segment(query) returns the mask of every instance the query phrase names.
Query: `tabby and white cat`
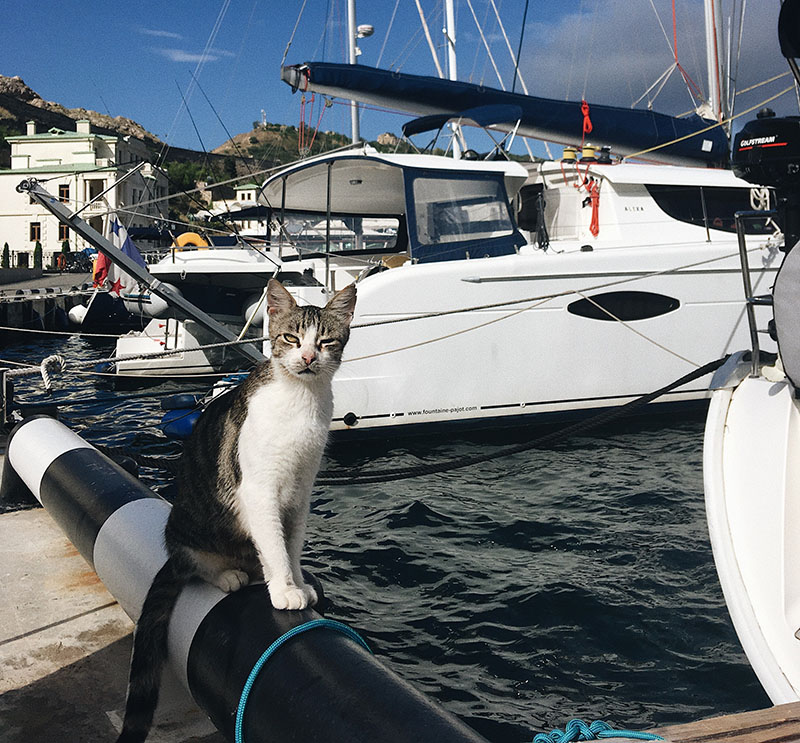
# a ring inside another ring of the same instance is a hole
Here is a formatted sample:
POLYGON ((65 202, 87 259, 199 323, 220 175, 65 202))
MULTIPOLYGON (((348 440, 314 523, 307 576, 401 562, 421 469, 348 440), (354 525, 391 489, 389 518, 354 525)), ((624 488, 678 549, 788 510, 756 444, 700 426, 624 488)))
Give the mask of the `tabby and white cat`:
POLYGON ((266 580, 272 605, 277 609, 302 609, 317 602, 316 592, 302 580, 300 560, 311 491, 326 441, 333 409, 331 380, 340 363, 357 297, 354 284, 338 292, 324 307, 298 306, 287 290, 274 279, 267 286, 271 359, 258 365, 239 387, 215 399, 204 412, 184 449, 178 491, 164 531, 169 559, 156 576, 146 598, 136 627, 124 724, 118 743, 140 743, 146 739, 156 706, 161 672, 166 658, 168 624, 179 593, 190 579, 198 576, 226 591, 234 591, 256 579, 266 580))

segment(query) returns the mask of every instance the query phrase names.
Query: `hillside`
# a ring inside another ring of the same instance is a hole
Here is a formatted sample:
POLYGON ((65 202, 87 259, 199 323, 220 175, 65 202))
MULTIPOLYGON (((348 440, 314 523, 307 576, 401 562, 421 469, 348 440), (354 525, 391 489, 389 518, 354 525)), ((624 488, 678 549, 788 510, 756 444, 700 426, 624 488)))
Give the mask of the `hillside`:
MULTIPOLYGON (((89 119, 93 131, 103 134, 132 136, 144 141, 156 156, 162 149, 163 141, 136 122, 123 116, 113 117, 83 108, 67 108, 56 102, 45 101, 20 78, 0 75, 0 168, 10 168, 10 148, 4 137, 25 134, 27 120, 36 122, 38 131, 45 131, 54 127, 65 130, 74 130, 76 120, 89 119)), ((171 162, 194 163, 201 165, 213 164, 215 170, 223 169, 229 173, 243 174, 252 169, 253 163, 249 157, 246 162, 240 162, 240 158, 222 154, 215 154, 175 147, 169 147, 169 158, 171 162)))
MULTIPOLYGON (((298 145, 299 133, 296 126, 267 123, 263 125, 259 125, 251 131, 237 135, 212 151, 216 154, 245 156, 253 158, 257 163, 276 163, 285 164, 296 160, 301 156, 298 145)), ((348 145, 351 142, 349 138, 334 132, 320 132, 314 139, 310 154, 316 154, 348 145)))
POLYGON ((10 167, 10 151, 3 138, 25 133, 25 122, 32 120, 37 123, 39 130, 46 130, 53 127, 69 130, 75 128, 75 120, 88 119, 91 123, 94 130, 104 134, 115 134, 130 135, 142 140, 152 147, 160 147, 162 143, 158 138, 136 122, 121 116, 113 117, 93 111, 81 108, 68 109, 60 104, 43 100, 37 93, 27 86, 20 77, 7 77, 0 74, 0 135, 2 142, 0 149, 0 167, 10 167))

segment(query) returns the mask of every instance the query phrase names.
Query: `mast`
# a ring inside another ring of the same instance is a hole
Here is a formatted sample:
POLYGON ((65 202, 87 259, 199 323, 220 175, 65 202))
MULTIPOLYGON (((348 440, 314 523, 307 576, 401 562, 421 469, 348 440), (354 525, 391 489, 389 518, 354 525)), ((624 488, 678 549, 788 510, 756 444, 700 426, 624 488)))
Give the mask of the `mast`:
MULTIPOLYGON (((356 41, 356 23, 355 0, 347 0, 348 46, 349 63, 354 66, 357 62, 358 53, 356 41)), ((358 104, 355 100, 351 100, 351 132, 353 145, 360 140, 360 133, 358 104)))
POLYGON ((722 13, 721 0, 705 0, 706 57, 707 61, 708 89, 709 103, 715 119, 720 122, 727 115, 728 105, 726 86, 726 77, 723 73, 723 62, 725 58, 723 54, 722 13))
MULTIPOLYGON (((454 8, 453 0, 446 0, 445 5, 445 11, 446 25, 444 29, 444 33, 447 47, 448 71, 448 79, 452 81, 457 81, 457 70, 456 47, 454 8)), ((457 123, 450 123, 453 134, 453 157, 459 160, 461 155, 460 144, 461 131, 457 123)))

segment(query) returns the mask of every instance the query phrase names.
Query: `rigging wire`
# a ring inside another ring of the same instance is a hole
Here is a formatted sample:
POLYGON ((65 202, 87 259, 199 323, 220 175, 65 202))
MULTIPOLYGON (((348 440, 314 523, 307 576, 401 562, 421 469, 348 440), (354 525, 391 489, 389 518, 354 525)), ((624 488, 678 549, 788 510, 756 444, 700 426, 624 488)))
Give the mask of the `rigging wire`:
MULTIPOLYGON (((205 65, 228 10, 230 6, 231 0, 224 0, 209 36, 195 68, 195 73, 191 76, 195 81, 205 65)), ((170 147, 168 143, 179 118, 181 110, 180 105, 169 130, 163 146, 156 162, 162 164, 165 160, 170 147)), ((190 83, 186 98, 190 99, 194 89, 190 83)))
MULTIPOLYGON (((527 86, 525 84, 519 71, 519 64, 525 31, 526 26, 526 22, 529 6, 529 0, 526 0, 520 31, 520 37, 516 57, 514 60, 514 74, 511 92, 515 92, 517 77, 519 76, 520 82, 526 95, 528 94, 527 86)), ((492 0, 492 6, 495 7, 495 11, 497 14, 497 10, 494 4, 494 0, 492 0)), ((508 42, 507 38, 503 27, 503 34, 508 42)))
POLYGON ((438 54, 430 33, 423 9, 422 8, 419 0, 415 0, 415 3, 423 30, 428 43, 429 49, 438 75, 440 79, 444 79, 444 73, 438 58, 438 54))
POLYGON ((502 90, 506 90, 503 80, 493 56, 488 42, 475 13, 471 0, 466 0, 482 42, 486 51, 487 56, 490 61, 502 90))
POLYGON ((304 11, 308 0, 303 0, 301 8, 299 12, 292 32, 285 48, 281 63, 282 68, 288 55, 289 50, 293 41, 301 20, 304 11))
POLYGON ((622 160, 627 160, 641 156, 681 142, 727 124, 738 118, 762 107, 768 103, 778 98, 795 89, 794 82, 791 86, 768 98, 760 103, 745 110, 725 120, 714 123, 697 131, 672 140, 625 156, 622 160))
POLYGON ((584 83, 581 99, 586 101, 586 91, 588 87, 589 76, 592 69, 592 61, 595 49, 595 43, 597 28, 599 24, 596 22, 597 8, 596 6, 593 11, 593 19, 591 23, 591 30, 589 46, 589 52, 586 58, 586 63, 584 83))
POLYGON ((400 2, 400 0, 396 0, 394 8, 387 28, 383 43, 380 50, 375 66, 380 69, 380 64, 392 29, 395 18, 400 2))
MULTIPOLYGON (((488 58, 484 58, 484 64, 480 79, 480 84, 483 85, 485 81, 487 74, 487 69, 489 61, 488 58)), ((482 27, 486 26, 488 21, 489 9, 487 5, 482 27)), ((490 36, 494 35, 496 27, 496 21, 489 33, 490 36)), ((475 54, 477 59, 480 50, 476 47, 475 54)))
POLYGON ((584 4, 585 0, 581 0, 578 13, 578 20, 576 24, 576 31, 573 35, 573 48, 571 57, 566 89, 564 100, 566 101, 570 100, 571 89, 573 78, 579 40, 584 36, 582 27, 584 4))

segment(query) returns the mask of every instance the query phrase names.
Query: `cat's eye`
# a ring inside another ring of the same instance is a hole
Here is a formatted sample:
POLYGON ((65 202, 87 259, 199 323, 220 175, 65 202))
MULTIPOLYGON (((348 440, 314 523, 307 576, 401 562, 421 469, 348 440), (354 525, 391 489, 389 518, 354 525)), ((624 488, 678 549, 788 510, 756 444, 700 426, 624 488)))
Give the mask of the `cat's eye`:
POLYGON ((290 344, 297 345, 299 346, 300 342, 299 338, 293 334, 285 333, 282 335, 282 339, 286 342, 290 344))
POLYGON ((326 338, 319 340, 319 344, 321 348, 329 348, 337 344, 338 340, 334 338, 326 338))

